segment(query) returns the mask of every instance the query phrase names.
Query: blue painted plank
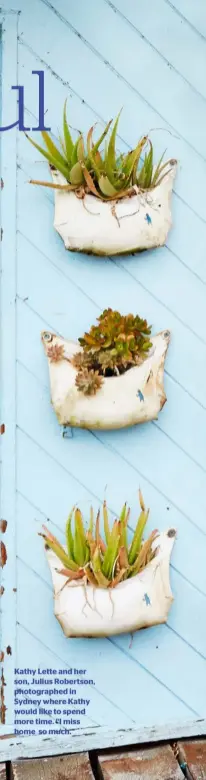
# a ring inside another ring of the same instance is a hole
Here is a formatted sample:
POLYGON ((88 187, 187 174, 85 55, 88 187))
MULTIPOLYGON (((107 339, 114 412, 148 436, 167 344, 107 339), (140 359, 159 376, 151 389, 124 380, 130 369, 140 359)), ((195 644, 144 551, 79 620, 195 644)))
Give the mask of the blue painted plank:
MULTIPOLYGON (((91 650, 86 645, 86 651, 82 646, 82 642, 78 640, 68 640, 64 639, 65 647, 65 651, 63 660, 58 654, 58 647, 54 646, 45 645, 34 636, 23 626, 19 624, 17 634, 17 663, 25 667, 30 657, 30 662, 36 669, 37 661, 41 668, 46 668, 48 664, 53 668, 69 669, 70 667, 75 668, 83 668, 87 667, 89 678, 93 679, 94 671, 92 654, 90 659, 91 650)), ((126 715, 120 703, 120 706, 114 704, 104 690, 99 691, 96 683, 95 687, 88 686, 87 691, 91 697, 91 702, 89 706, 90 720, 93 725, 93 731, 95 731, 94 726, 95 721, 102 726, 105 724, 109 725, 117 724, 117 728, 125 724, 124 728, 130 728, 134 725, 134 721, 130 715, 126 715)), ((95 650, 95 657, 99 659, 99 664, 102 663, 102 651, 103 647, 101 644, 98 654, 96 645, 95 650)))
MULTIPOLYGON (((101 0, 97 2, 90 0, 86 7, 82 8, 80 0, 68 6, 67 0, 59 0, 54 4, 55 10, 55 25, 56 35, 60 34, 59 42, 63 43, 62 36, 67 36, 70 29, 76 30, 82 37, 82 42, 86 40, 88 54, 91 48, 101 60, 110 64, 120 76, 136 91, 146 96, 147 102, 156 109, 160 117, 164 117, 189 143, 205 157, 205 147, 203 126, 206 118, 206 104, 204 99, 192 90, 189 84, 164 62, 155 50, 148 45, 145 40, 138 38, 136 32, 131 26, 127 26, 120 16, 114 13, 111 7, 101 0), (118 43, 124 40, 124 58, 122 54, 122 47, 118 43), (131 51, 137 52, 137 56, 130 57, 131 51), (151 77, 155 71, 155 80, 151 77), (141 67, 144 60, 144 68, 141 67)), ((45 7, 39 17, 39 40, 44 34, 44 25, 53 6, 48 0, 44 0, 45 7)), ((33 43, 32 48, 36 49, 36 37, 32 29, 33 43)), ((58 43, 56 38, 55 45, 55 56, 57 56, 58 43)), ((51 63, 51 49, 46 62, 51 63)), ((24 34, 27 39, 27 27, 24 34)), ((75 42, 76 49, 79 42, 75 42)))
POLYGON ((110 438, 107 432, 95 434, 95 437, 100 438, 102 442, 117 451, 124 454, 125 459, 136 468, 140 464, 145 477, 151 480, 156 487, 166 495, 189 517, 197 517, 197 508, 196 499, 198 494, 200 498, 198 514, 198 525, 205 529, 205 519, 206 486, 205 473, 197 466, 166 437, 162 438, 161 432, 156 426, 139 426, 138 431, 134 429, 128 429, 124 431, 124 438, 121 431, 114 432, 110 438), (185 472, 187 475, 187 492, 183 488, 185 472))
POLYGON ((172 688, 180 698, 186 701, 203 715, 205 710, 205 660, 199 657, 198 660, 193 650, 177 637, 175 633, 166 626, 153 627, 149 632, 145 631, 141 631, 134 635, 132 645, 127 636, 116 637, 112 639, 112 642, 128 655, 129 658, 133 657, 147 669, 147 668, 167 686, 169 681, 172 688), (194 678, 191 674, 191 669, 195 667, 196 671, 194 678))
MULTIPOLYGON (((206 596, 197 591, 192 585, 184 580, 178 572, 171 571, 171 582, 175 600, 174 605, 168 617, 168 625, 192 647, 201 654, 202 658, 206 661, 206 629, 204 620, 200 619, 200 615, 204 615, 206 607, 206 596)), ((197 549, 197 557, 198 555, 198 547, 197 549)))
MULTIPOLYGON (((140 0, 135 3, 129 0, 126 7, 124 0, 114 0, 114 4, 108 0, 102 0, 112 7, 114 11, 120 12, 123 18, 131 23, 140 35, 143 35, 146 40, 163 56, 169 66, 172 65, 179 73, 183 77, 188 81, 193 88, 206 97, 206 91, 204 75, 206 64, 206 55, 205 42, 192 27, 184 23, 184 21, 165 0, 156 0, 155 4, 150 0, 146 0, 143 5, 140 0), (191 51, 195 52, 195 69, 193 59, 191 56, 191 51)), ((178 0, 178 7, 180 11, 180 4, 178 0)), ((188 0, 186 0, 187 7, 188 9, 188 0)))
MULTIPOLYGON (((200 155, 200 149, 192 150, 173 127, 169 125, 146 100, 146 93, 143 88, 141 93, 131 91, 130 86, 124 82, 101 60, 75 36, 70 29, 55 19, 55 28, 57 32, 54 45, 52 33, 51 13, 40 3, 34 7, 35 13, 32 28, 29 19, 24 12, 23 22, 24 34, 20 41, 20 51, 21 61, 29 55, 28 48, 40 57, 38 65, 42 64, 46 71, 46 78, 52 71, 56 76, 59 85, 63 82, 69 93, 70 85, 80 99, 93 108, 100 119, 108 120, 108 116, 115 116, 123 104, 124 108, 121 119, 120 134, 132 147, 137 141, 137 136, 156 129, 152 134, 157 156, 161 154, 166 146, 168 156, 177 157, 181 164, 178 176, 178 192, 206 220, 205 181, 205 163, 200 155), (45 56, 38 22, 38 12, 47 28, 49 55, 45 56), (69 70, 65 72, 65 61, 62 55, 62 47, 69 50, 70 54, 69 70), (76 61, 81 62, 81 69, 73 66, 76 61), (100 89, 100 84, 104 85, 104 89, 100 89), (62 46, 57 43, 62 40, 62 46)), ((26 105, 29 101, 28 93, 34 94, 34 84, 29 67, 24 76, 29 88, 26 93, 26 105)), ((55 119, 53 123, 53 129, 59 120, 55 119)), ((36 104, 33 97, 33 112, 36 104)))
MULTIPOLYGON (((144 253, 140 259, 136 257, 119 261, 119 267, 127 272, 125 282, 129 296, 130 287, 134 289, 134 281, 130 278, 130 274, 151 293, 155 300, 164 306, 165 312, 164 316, 165 322, 171 314, 176 316, 180 322, 188 327, 189 332, 196 335, 201 340, 204 350, 206 342, 205 312, 206 294, 206 287, 198 279, 191 277, 190 272, 186 269, 171 255, 167 256, 164 248, 156 253, 154 252, 144 253), (184 297, 180 291, 184 289, 184 297)), ((58 303, 56 311, 60 311, 59 307, 62 299, 62 314, 67 311, 68 303, 68 289, 62 290, 62 275, 53 269, 40 253, 33 248, 29 248, 28 259, 26 266, 26 277, 24 266, 24 253, 28 251, 28 244, 21 237, 18 244, 20 259, 18 274, 19 282, 19 295, 23 298, 29 294, 30 305, 37 311, 45 310, 45 317, 49 316, 46 311, 55 312, 54 299, 58 303), (46 300, 44 293, 46 278, 43 283, 43 275, 47 276, 49 272, 55 277, 58 287, 58 291, 55 290, 55 286, 50 284, 46 300), (41 266, 42 284, 40 290, 38 283, 38 270, 41 266)), ((86 291, 90 299, 94 298, 99 275, 98 267, 104 270, 104 286, 102 291, 105 301, 108 294, 106 280, 108 265, 108 260, 97 264, 93 264, 93 285, 86 291)), ((118 288, 115 283, 116 277, 121 279, 120 289, 122 289, 123 279, 122 274, 117 272, 116 267, 117 260, 110 263, 109 272, 113 277, 114 282, 110 294, 113 298, 117 297, 118 288)), ((28 220, 24 211, 24 219, 27 224, 26 234, 31 236, 30 225, 31 218, 30 213, 30 202, 27 198, 27 204, 28 220)), ((67 251, 65 259, 73 263, 73 278, 75 282, 78 277, 78 270, 75 275, 75 259, 67 251)), ((41 253, 43 241, 40 236, 35 242, 41 253)), ((53 215, 51 205, 50 214, 51 224, 53 215)), ((81 332, 81 324, 79 323, 79 335, 81 332)))

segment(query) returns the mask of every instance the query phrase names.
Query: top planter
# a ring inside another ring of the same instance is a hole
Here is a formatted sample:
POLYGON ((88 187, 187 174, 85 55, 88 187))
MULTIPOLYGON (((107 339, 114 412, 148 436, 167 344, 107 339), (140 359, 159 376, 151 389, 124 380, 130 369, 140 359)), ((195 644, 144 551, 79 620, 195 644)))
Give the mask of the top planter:
POLYGON ((171 225, 171 210, 170 206, 171 194, 178 161, 172 160, 162 163, 163 155, 156 166, 153 161, 153 146, 147 135, 140 139, 135 149, 125 154, 116 155, 115 144, 119 115, 115 122, 107 145, 104 152, 100 151, 101 144, 108 133, 111 121, 107 125, 100 137, 94 144, 92 140, 93 126, 89 130, 85 147, 82 133, 73 143, 66 117, 66 103, 64 104, 63 125, 64 141, 60 139, 61 151, 53 142, 47 132, 42 132, 45 148, 41 147, 29 138, 31 142, 49 162, 52 179, 51 183, 32 180, 32 183, 55 188, 55 210, 54 227, 62 238, 67 249, 102 256, 128 254, 164 245, 171 225))

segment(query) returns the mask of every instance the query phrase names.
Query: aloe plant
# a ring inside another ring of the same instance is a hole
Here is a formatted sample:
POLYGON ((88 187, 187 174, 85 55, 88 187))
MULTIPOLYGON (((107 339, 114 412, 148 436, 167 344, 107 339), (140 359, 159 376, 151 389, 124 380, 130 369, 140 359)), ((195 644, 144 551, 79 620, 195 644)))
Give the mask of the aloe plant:
POLYGON ((76 378, 76 385, 78 389, 86 395, 95 394, 102 385, 102 381, 101 377, 121 374, 133 366, 141 363, 146 357, 152 345, 150 338, 151 329, 146 320, 141 319, 138 315, 129 314, 124 316, 108 307, 98 318, 98 324, 91 327, 89 332, 84 334, 79 340, 82 351, 75 354, 72 362, 78 370, 76 378))
POLYGON ((44 525, 41 535, 44 540, 45 546, 53 551, 63 566, 57 570, 70 581, 84 579, 95 587, 108 588, 114 588, 122 581, 132 577, 143 570, 154 557, 156 552, 153 548, 153 543, 159 533, 155 530, 151 533, 147 540, 143 542, 143 535, 150 510, 146 510, 141 492, 139 490, 139 498, 141 511, 136 526, 131 543, 128 543, 127 534, 127 529, 130 510, 125 503, 118 519, 114 520, 112 527, 110 526, 106 501, 103 505, 104 539, 100 533, 100 511, 98 511, 95 521, 93 509, 91 507, 89 527, 85 530, 82 514, 78 508, 72 509, 67 522, 65 531, 66 543, 64 548, 44 525))
POLYGON ((51 168, 60 172, 65 177, 65 184, 61 184, 31 180, 32 184, 38 184, 68 191, 74 191, 82 196, 88 192, 103 200, 117 200, 136 191, 135 187, 146 190, 156 187, 168 172, 172 161, 163 162, 164 153, 155 167, 154 162, 153 146, 148 136, 141 137, 135 148, 127 153, 118 155, 116 151, 116 141, 120 112, 113 124, 110 135, 108 135, 113 120, 109 121, 97 141, 93 142, 93 125, 89 130, 85 141, 81 132, 75 142, 72 137, 67 120, 66 105, 65 100, 63 112, 63 135, 59 139, 59 147, 55 144, 50 135, 45 130, 41 133, 44 143, 44 148, 26 134, 28 139, 39 152, 45 157, 51 168), (142 154, 149 144, 149 149, 142 158, 142 154), (102 142, 106 143, 103 151, 102 142))

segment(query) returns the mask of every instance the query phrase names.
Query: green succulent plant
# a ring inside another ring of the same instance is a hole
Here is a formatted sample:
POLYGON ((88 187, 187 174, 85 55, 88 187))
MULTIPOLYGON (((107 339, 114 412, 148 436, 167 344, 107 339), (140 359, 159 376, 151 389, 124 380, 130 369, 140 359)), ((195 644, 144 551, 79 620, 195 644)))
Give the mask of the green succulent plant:
POLYGON ((130 314, 124 316, 108 307, 98 318, 98 324, 91 327, 89 332, 78 340, 83 350, 75 354, 73 358, 73 364, 78 370, 76 381, 77 388, 88 395, 88 379, 90 374, 90 387, 93 382, 93 391, 89 390, 94 394, 98 390, 102 383, 94 385, 94 381, 97 377, 117 375, 123 373, 133 366, 141 363, 147 356, 148 352, 152 345, 150 338, 151 328, 146 321, 137 316, 130 314))
POLYGON ((72 138, 67 120, 65 100, 63 112, 63 136, 59 138, 59 147, 55 144, 50 135, 45 130, 41 133, 44 143, 44 147, 42 147, 26 134, 27 138, 33 145, 47 160, 51 168, 57 170, 64 176, 67 183, 61 185, 56 183, 31 180, 31 183, 61 189, 74 191, 82 197, 87 192, 91 193, 97 197, 106 200, 115 200, 135 193, 134 186, 143 189, 149 189, 157 186, 168 172, 173 160, 163 163, 164 153, 155 167, 154 164, 153 146, 147 135, 140 138, 135 148, 127 153, 118 155, 116 151, 116 138, 120 113, 114 122, 110 135, 108 135, 113 120, 109 121, 104 130, 96 142, 93 141, 93 126, 89 129, 85 143, 82 132, 75 142, 72 138), (142 152, 149 144, 149 149, 142 160, 142 152), (101 147, 106 138, 104 152, 101 147))
POLYGON ((63 566, 58 571, 66 577, 68 581, 83 579, 94 586, 104 588, 114 588, 120 582, 134 576, 144 569, 154 557, 156 553, 153 548, 153 543, 158 535, 157 529, 153 531, 145 542, 143 539, 143 535, 150 510, 146 510, 141 492, 139 490, 139 498, 141 510, 130 545, 127 539, 127 529, 130 510, 125 503, 118 519, 115 519, 112 527, 110 527, 106 500, 103 505, 104 540, 100 534, 100 511, 98 511, 95 521, 92 506, 90 512, 90 522, 87 530, 85 529, 81 511, 77 508, 72 509, 67 522, 65 534, 66 538, 66 544, 65 549, 44 525, 43 531, 40 535, 44 538, 45 546, 54 552, 63 566), (71 527, 74 519, 74 528, 71 527))

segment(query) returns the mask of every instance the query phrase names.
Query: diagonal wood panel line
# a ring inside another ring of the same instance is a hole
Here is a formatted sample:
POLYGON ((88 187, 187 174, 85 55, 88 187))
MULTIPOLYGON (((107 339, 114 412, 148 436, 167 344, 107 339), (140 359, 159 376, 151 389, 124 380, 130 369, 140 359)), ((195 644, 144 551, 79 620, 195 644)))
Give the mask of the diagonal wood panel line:
MULTIPOLYGON (((142 664, 137 660, 128 654, 124 649, 119 647, 115 642, 115 640, 106 637, 106 641, 111 643, 115 648, 120 653, 129 658, 130 662, 141 668, 146 674, 157 682, 160 686, 164 688, 175 698, 181 703, 186 706, 188 710, 198 717, 201 715, 195 710, 186 702, 180 697, 168 686, 159 679, 156 675, 151 672, 142 664)), ((17 625, 20 625, 24 630, 26 632, 41 644, 46 650, 51 652, 51 649, 38 637, 29 630, 26 626, 19 622, 17 625)), ((128 713, 124 710, 123 710, 105 695, 100 689, 95 686, 96 689, 100 695, 117 709, 121 711, 128 716, 128 713)), ((55 657, 62 663, 69 667, 69 665, 65 661, 59 654, 55 653, 55 657)), ((129 715, 133 723, 136 722, 129 715)))
MULTIPOLYGON (((106 123, 102 115, 97 112, 90 103, 83 99, 79 93, 72 87, 69 82, 64 80, 38 53, 24 40, 20 36, 19 40, 19 44, 30 52, 45 68, 49 73, 72 93, 82 102, 87 106, 100 121, 106 125, 106 123)), ((187 202, 176 190, 174 184, 174 189, 173 191, 176 197, 204 224, 206 223, 206 219, 187 202)), ((176 138, 182 138, 185 145, 191 148, 191 144, 183 137, 179 133, 179 131, 175 131, 165 118, 162 117, 167 126, 163 130, 176 138), (178 135, 174 134, 178 132, 178 135)), ((116 138, 124 142, 128 149, 132 148, 119 133, 116 138)), ((204 162, 206 162, 206 158, 202 157, 201 153, 196 149, 192 147, 194 154, 202 158, 204 162)), ((28 113, 36 119, 35 115, 27 109, 28 113)), ((144 103, 145 101, 144 96, 138 95, 144 103)), ((151 106, 152 110, 158 113, 155 107, 151 106)), ((152 127, 149 131, 151 132, 152 127)))
MULTIPOLYGON (((115 448, 105 443, 104 444, 99 440, 102 445, 103 446, 114 451, 116 457, 121 459, 126 462, 129 466, 149 484, 172 506, 201 533, 205 537, 206 533, 203 529, 198 526, 193 519, 188 516, 183 510, 179 508, 177 504, 162 491, 146 476, 140 471, 136 469, 134 465, 124 456, 119 453, 115 448)), ((25 430, 21 426, 17 425, 17 428, 35 444, 49 457, 61 467, 66 472, 71 474, 81 486, 87 488, 87 486, 71 472, 56 458, 36 439, 32 436, 25 430)), ((90 491, 94 498, 98 498, 95 493, 93 493, 90 491)), ((92 431, 87 431, 92 435, 94 435, 92 431)))
MULTIPOLYGON (((89 48, 98 59, 105 64, 106 64, 109 69, 118 76, 119 79, 128 86, 131 91, 135 93, 139 97, 141 101, 145 102, 149 107, 153 109, 160 118, 165 121, 164 115, 157 110, 136 88, 108 61, 106 62, 103 56, 82 34, 80 34, 76 28, 47 0, 40 0, 40 2, 46 6, 51 12, 55 14, 57 18, 75 34, 87 48, 89 48)), ((176 133, 178 133, 178 136, 184 140, 190 148, 194 151, 206 162, 206 157, 178 131, 176 127, 168 123, 170 128, 176 133)), ((201 96, 202 99, 205 103, 205 99, 201 96)), ((192 86, 190 85, 190 86, 192 90, 192 86)))
MULTIPOLYGON (((165 309, 171 313, 177 321, 178 321, 183 325, 185 329, 192 333, 197 339, 205 345, 206 343, 206 337, 204 338, 200 336, 199 332, 196 331, 175 312, 171 307, 166 304, 155 294, 145 285, 135 277, 133 273, 126 268, 121 265, 121 261, 115 260, 114 258, 108 257, 107 262, 110 262, 117 266, 120 271, 124 274, 128 274, 135 282, 138 285, 148 293, 156 301, 165 309)), ((64 272, 53 260, 40 249, 38 245, 33 243, 28 237, 28 236, 18 229, 17 232, 41 254, 65 277, 69 281, 72 286, 74 286, 82 292, 84 296, 88 299, 100 310, 100 308, 94 299, 85 292, 84 288, 77 284, 68 274, 64 274, 64 272)), ((20 296, 17 297, 21 300, 20 296)), ((203 283, 205 287, 205 283, 203 282, 203 283)))
MULTIPOLYGON (((70 664, 63 658, 59 654, 55 652, 38 637, 28 629, 29 628, 19 621, 17 624, 19 626, 29 635, 34 639, 38 641, 38 643, 53 655, 55 659, 57 659, 63 664, 63 668, 66 667, 70 668, 70 664)), ((95 689, 100 696, 117 710, 121 712, 125 715, 131 719, 131 723, 136 723, 135 722, 129 713, 126 712, 120 707, 102 691, 95 685, 95 689)), ((193 709, 192 711, 194 714, 199 715, 193 709)), ((92 688, 88 684, 87 689, 92 688)), ((190 707, 186 704, 186 705, 190 711, 190 707)))
MULTIPOLYGON (((151 42, 149 38, 146 37, 126 15, 121 11, 118 8, 111 0, 101 0, 112 9, 114 13, 118 14, 135 32, 151 49, 157 53, 162 60, 167 64, 169 63, 172 69, 184 82, 188 84, 193 91, 200 97, 204 100, 206 100, 205 96, 180 72, 168 58, 166 58, 158 48, 151 42)), ((42 2, 46 2, 46 0, 41 0, 42 2)))
POLYGON ((171 0, 164 0, 165 4, 171 7, 171 8, 175 14, 181 18, 184 22, 186 24, 205 42, 206 42, 206 38, 204 34, 181 12, 181 10, 176 7, 172 2, 171 0))

